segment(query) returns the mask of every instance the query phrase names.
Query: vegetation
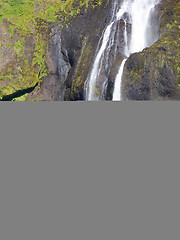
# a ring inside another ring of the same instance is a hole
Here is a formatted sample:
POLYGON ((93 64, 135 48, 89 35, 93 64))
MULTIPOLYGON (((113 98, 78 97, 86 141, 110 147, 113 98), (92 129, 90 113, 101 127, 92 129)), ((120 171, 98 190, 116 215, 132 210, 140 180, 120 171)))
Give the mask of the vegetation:
POLYGON ((32 33, 34 29, 34 25, 35 27, 37 18, 50 22, 54 22, 59 19, 66 20, 78 14, 81 8, 83 7, 87 8, 90 3, 94 6, 100 5, 102 2, 102 0, 46 0, 0 0, 0 23, 5 19, 13 24, 9 28, 10 34, 13 34, 14 27, 17 27, 26 32, 32 33))
POLYGON ((180 0, 173 0, 169 1, 167 0, 167 4, 164 6, 163 13, 161 20, 160 36, 158 41, 149 48, 146 48, 143 52, 137 53, 131 56, 126 63, 124 74, 123 84, 124 94, 124 98, 130 99, 130 96, 137 98, 137 97, 141 100, 149 100, 153 99, 160 100, 180 100, 180 0))
POLYGON ((61 27, 68 24, 69 20, 79 14, 82 8, 87 9, 90 4, 93 7, 101 4, 103 0, 0 0, 0 32, 3 25, 6 28, 10 37, 4 41, 0 39, 0 61, 3 54, 3 49, 8 49, 16 54, 16 63, 11 68, 0 71, 0 97, 14 93, 16 91, 34 86, 38 82, 43 81, 43 77, 47 76, 47 71, 45 61, 45 57, 47 42, 46 36, 50 25, 55 22, 61 27), (31 47, 27 42, 28 37, 32 39, 31 47))

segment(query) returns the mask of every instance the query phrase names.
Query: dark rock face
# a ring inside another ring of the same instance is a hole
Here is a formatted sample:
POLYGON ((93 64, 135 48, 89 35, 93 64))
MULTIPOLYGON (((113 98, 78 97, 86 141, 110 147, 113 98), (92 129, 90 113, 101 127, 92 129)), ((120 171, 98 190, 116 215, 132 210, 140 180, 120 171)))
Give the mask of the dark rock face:
POLYGON ((95 55, 95 52, 102 33, 105 27, 109 22, 111 18, 111 14, 112 2, 111 0, 104 0, 104 3, 100 6, 93 9, 91 7, 86 11, 82 11, 79 16, 72 20, 68 28, 63 28, 62 33, 62 43, 63 47, 67 50, 69 61, 71 65, 71 70, 70 68, 69 74, 66 81, 66 88, 64 96, 64 100, 68 101, 68 100, 72 101, 77 100, 84 100, 84 85, 88 75, 91 69, 95 55))
POLYGON ((17 58, 16 53, 14 52, 12 47, 7 46, 6 42, 11 42, 13 45, 20 37, 20 35, 16 34, 12 37, 9 36, 8 27, 4 23, 0 25, 0 58, 4 60, 0 64, 0 69, 2 74, 8 77, 8 70, 11 66, 13 75, 17 75, 14 69, 17 69, 18 66, 23 66, 27 58, 28 60, 27 65, 28 73, 25 68, 23 74, 27 74, 23 80, 23 85, 19 78, 15 79, 0 80, 0 97, 4 97, 8 95, 14 94, 14 92, 33 87, 38 81, 38 86, 30 93, 26 96, 25 100, 37 99, 47 101, 80 100, 84 99, 84 83, 91 67, 97 45, 102 32, 110 17, 111 0, 104 0, 102 5, 94 8, 90 7, 86 11, 82 9, 81 13, 70 21, 63 29, 57 26, 60 23, 54 24, 47 23, 40 20, 37 25, 38 30, 41 36, 41 41, 44 45, 46 49, 45 58, 45 63, 47 71, 47 76, 45 76, 39 82, 38 75, 39 68, 35 65, 33 65, 33 58, 35 53, 36 33, 33 34, 25 38, 25 42, 23 45, 22 57, 17 58))
POLYGON ((114 88, 114 84, 117 73, 118 75, 119 68, 121 64, 123 59, 126 58, 124 51, 124 44, 125 46, 124 38, 124 34, 125 26, 127 30, 128 36, 128 40, 129 40, 128 44, 130 43, 131 27, 131 20, 130 16, 126 13, 120 21, 119 19, 119 23, 117 25, 116 33, 115 35, 114 48, 111 50, 109 62, 109 69, 108 78, 107 89, 105 97, 105 100, 112 100, 113 92, 114 88), (126 27, 125 25, 125 20, 126 22, 126 27))
POLYGON ((51 37, 51 41, 48 42, 46 57, 46 62, 49 74, 48 75, 43 82, 44 86, 43 85, 44 90, 51 92, 51 99, 59 101, 59 100, 63 100, 63 95, 65 87, 65 81, 68 75, 71 66, 69 61, 68 54, 66 49, 63 49, 61 42, 61 34, 60 29, 56 26, 53 30, 51 37))
POLYGON ((56 25, 55 25, 51 27, 51 29, 46 49, 46 64, 48 72, 48 76, 44 77, 44 79, 39 88, 36 89, 33 93, 29 95, 29 98, 39 98, 40 100, 53 101, 62 101, 64 97, 65 83, 66 80, 71 66, 70 63, 68 56, 67 50, 62 48, 61 37, 61 32, 60 28, 56 25))
POLYGON ((142 52, 134 54, 130 56, 125 65, 123 82, 122 86, 123 90, 123 96, 124 100, 180 100, 180 45, 179 41, 180 37, 180 2, 176 0, 169 2, 164 1, 158 7, 161 14, 160 36, 158 41, 151 47, 146 49, 142 52))
MULTIPOLYGON (((47 24, 45 34, 40 30, 46 44, 45 62, 47 70, 47 75, 37 84, 38 67, 32 65, 35 50, 36 38, 33 34, 25 38, 24 49, 24 53, 25 57, 21 56, 18 58, 12 46, 7 46, 6 42, 13 44, 18 41, 20 35, 16 34, 12 37, 9 36, 8 27, 8 23, 0 23, 0 45, 2 45, 0 52, 0 69, 2 76, 9 77, 8 69, 12 68, 12 75, 15 76, 20 73, 19 66, 22 68, 27 57, 26 65, 23 72, 27 73, 23 81, 15 78, 0 79, 0 97, 10 96, 16 92, 33 88, 32 92, 28 94, 25 100, 35 99, 47 101, 69 101, 84 100, 84 87, 87 77, 91 70, 96 53, 97 46, 105 28, 110 21, 113 0, 105 0, 101 6, 93 8, 89 7, 87 11, 82 10, 81 13, 70 22, 64 28, 60 29, 57 24, 47 24)), ((150 47, 139 53, 136 53, 130 56, 125 65, 122 88, 123 96, 124 100, 180 100, 180 4, 179 0, 162 0, 155 10, 154 17, 150 20, 154 27, 154 32, 149 37, 150 41, 159 33, 159 40, 150 47)), ((107 79, 107 90, 102 99, 111 100, 114 85, 114 81, 120 65, 124 57, 122 49, 124 44, 122 35, 124 26, 124 20, 120 20, 116 30, 114 46, 111 50, 110 57, 108 63, 108 70, 104 71, 107 79)), ((127 26, 129 34, 131 34, 131 18, 126 14, 122 17, 128 22, 127 26)))
POLYGON ((112 0, 104 0, 104 4, 94 9, 90 7, 87 11, 82 10, 80 14, 77 17, 72 19, 63 29, 59 29, 56 25, 52 27, 50 36, 48 40, 46 55, 46 63, 48 71, 48 75, 37 89, 31 94, 31 98, 38 98, 41 100, 69 101, 84 100, 84 86, 87 76, 90 71, 95 54, 96 48, 103 30, 108 22, 110 21, 111 4, 112 0))

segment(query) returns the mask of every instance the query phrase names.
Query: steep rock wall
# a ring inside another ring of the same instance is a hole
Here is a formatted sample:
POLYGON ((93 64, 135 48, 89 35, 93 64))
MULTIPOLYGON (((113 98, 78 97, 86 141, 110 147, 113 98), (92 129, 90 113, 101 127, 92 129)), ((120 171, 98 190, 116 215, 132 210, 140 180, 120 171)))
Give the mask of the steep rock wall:
MULTIPOLYGON (((0 24, 0 98, 6 100, 12 100, 17 98, 19 100, 43 100, 54 101, 84 100, 84 84, 91 69, 95 54, 96 48, 103 30, 110 20, 111 16, 112 0, 104 0, 102 5, 94 8, 89 7, 87 11, 82 9, 79 15, 62 28, 59 27, 57 23, 49 23, 39 20, 36 31, 27 36, 22 36, 16 28, 12 37, 9 32, 9 23, 5 21, 0 24), (39 59, 35 59, 35 53, 41 52, 44 62, 39 59)), ((134 54, 128 59, 125 66, 123 82, 123 99, 128 100, 180 100, 180 4, 179 0, 162 0, 158 8, 161 19, 159 40, 151 47, 146 49, 142 52, 134 54)), ((112 65, 110 73, 106 99, 111 100, 114 81, 114 77, 118 70, 121 59, 119 55, 112 65)))
POLYGON ((86 12, 82 11, 79 16, 71 21, 68 28, 63 28, 62 33, 62 42, 63 46, 67 51, 71 67, 66 83, 66 88, 64 96, 64 100, 84 100, 84 86, 87 76, 91 69, 95 55, 95 53, 99 40, 101 36, 102 32, 107 24, 110 20, 111 16, 112 0, 104 0, 102 5, 93 9, 89 8, 86 12))
POLYGON ((37 19, 37 25, 32 27, 34 31, 30 34, 24 34, 18 29, 14 29, 12 36, 9 31, 9 27, 12 23, 4 21, 0 25, 0 100, 41 100, 48 101, 79 100, 83 99, 83 86, 85 79, 90 67, 90 61, 94 56, 95 47, 99 40, 99 36, 103 30, 108 18, 108 8, 112 0, 104 0, 102 6, 92 7, 94 1, 90 1, 88 9, 83 8, 79 14, 74 18, 65 23, 61 21, 54 23, 46 22, 45 20, 37 19))
POLYGON ((46 36, 46 44, 45 57, 46 71, 46 76, 44 76, 42 81, 40 81, 38 86, 32 93, 28 94, 27 99, 28 100, 33 99, 37 99, 43 101, 63 101, 64 98, 65 82, 69 73, 69 71, 71 67, 68 57, 67 50, 63 48, 61 38, 61 30, 58 26, 57 24, 53 24, 49 26, 49 30, 47 35, 46 36))
POLYGON ((179 0, 173 0, 169 1, 165 0, 158 6, 161 17, 160 32, 160 36, 158 41, 151 47, 146 49, 142 52, 133 54, 126 63, 124 72, 123 85, 123 99, 126 100, 180 100, 180 4, 179 0))

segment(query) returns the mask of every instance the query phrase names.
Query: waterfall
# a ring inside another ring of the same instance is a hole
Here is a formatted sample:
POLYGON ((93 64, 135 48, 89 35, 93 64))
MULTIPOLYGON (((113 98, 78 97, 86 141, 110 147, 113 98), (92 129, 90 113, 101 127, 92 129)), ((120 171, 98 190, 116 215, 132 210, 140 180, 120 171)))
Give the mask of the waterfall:
POLYGON ((123 72, 125 63, 127 59, 127 58, 123 60, 119 69, 119 71, 116 77, 115 82, 114 90, 113 95, 113 101, 117 101, 121 100, 121 89, 120 91, 121 87, 121 84, 123 72))
POLYGON ((108 67, 108 63, 110 51, 114 43, 115 33, 116 27, 114 23, 115 23, 115 19, 117 6, 118 6, 117 1, 114 1, 112 15, 110 23, 106 28, 104 32, 103 31, 103 36, 101 37, 96 56, 91 72, 86 81, 85 88, 85 90, 86 100, 90 101, 95 100, 99 100, 102 95, 105 88, 106 83, 107 79, 103 79, 101 78, 102 74, 102 72, 105 72, 108 67), (97 85, 101 86, 101 90, 100 92, 100 87, 97 85))
POLYGON ((124 68, 126 61, 131 54, 142 51, 143 49, 152 45, 157 39, 150 39, 150 37, 153 26, 150 26, 150 19, 151 13, 154 8, 160 0, 125 0, 120 4, 115 0, 113 7, 113 11, 111 21, 104 31, 102 36, 100 40, 95 59, 90 73, 86 81, 85 90, 86 100, 90 101, 103 99, 107 84, 108 80, 109 62, 110 55, 112 46, 115 44, 115 37, 117 28, 120 20, 124 22, 123 35, 124 40, 123 51, 122 53, 123 57, 122 61, 120 65, 119 70, 115 78, 114 90, 113 95, 113 101, 117 101, 122 100, 121 93, 121 85, 123 73, 124 68), (130 34, 128 31, 127 24, 131 25, 131 29, 130 34))

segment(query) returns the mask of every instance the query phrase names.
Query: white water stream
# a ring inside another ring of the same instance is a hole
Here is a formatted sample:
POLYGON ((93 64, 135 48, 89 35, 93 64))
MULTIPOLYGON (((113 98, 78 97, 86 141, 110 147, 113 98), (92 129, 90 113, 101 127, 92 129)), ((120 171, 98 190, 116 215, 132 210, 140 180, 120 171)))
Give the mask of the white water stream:
POLYGON ((124 20, 123 38, 124 36, 124 59, 121 64, 117 75, 116 75, 114 87, 113 97, 112 101, 118 101, 122 100, 121 87, 123 72, 126 61, 131 54, 137 52, 141 51, 145 48, 153 44, 157 39, 149 39, 151 34, 150 33, 153 27, 150 23, 150 18, 152 11, 156 5, 160 0, 124 0, 120 5, 117 0, 114 1, 112 18, 110 23, 105 30, 101 39, 99 45, 94 63, 90 74, 86 82, 86 90, 85 88, 86 96, 86 100, 91 101, 100 99, 100 94, 102 95, 106 86, 107 80, 108 79, 104 79, 104 83, 101 79, 102 77, 102 70, 107 70, 108 61, 110 50, 114 43, 116 30, 120 20, 124 20), (127 24, 131 24, 131 32, 130 37, 128 34, 127 24), (100 89, 98 84, 104 85, 100 89), (124 16, 128 16, 128 18, 124 16))

